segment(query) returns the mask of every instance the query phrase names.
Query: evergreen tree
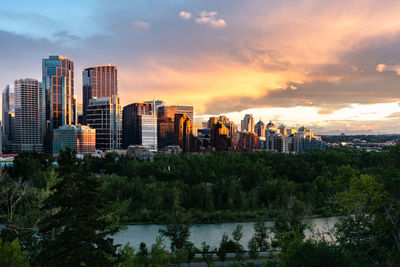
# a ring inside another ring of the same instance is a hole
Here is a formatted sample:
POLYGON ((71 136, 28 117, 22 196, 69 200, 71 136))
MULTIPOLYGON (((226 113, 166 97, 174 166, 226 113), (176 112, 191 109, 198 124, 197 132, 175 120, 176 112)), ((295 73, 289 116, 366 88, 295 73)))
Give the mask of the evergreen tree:
POLYGON ((39 224, 39 233, 41 240, 41 250, 38 259, 38 263, 42 266, 114 266, 118 259, 116 251, 117 246, 113 244, 113 239, 110 237, 119 230, 113 226, 108 216, 103 214, 105 207, 105 203, 100 192, 101 182, 97 177, 90 175, 85 161, 77 159, 75 153, 68 149, 65 151, 61 151, 59 161, 59 175, 62 180, 52 188, 53 192, 45 202, 44 209, 48 211, 48 216, 39 224))

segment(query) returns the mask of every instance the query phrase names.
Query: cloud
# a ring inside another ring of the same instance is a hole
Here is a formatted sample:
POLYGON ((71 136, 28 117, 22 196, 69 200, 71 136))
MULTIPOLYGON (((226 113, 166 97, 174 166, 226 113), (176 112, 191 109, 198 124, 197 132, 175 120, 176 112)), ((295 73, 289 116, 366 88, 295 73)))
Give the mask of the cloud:
POLYGON ((387 116, 386 117, 386 118, 391 119, 400 119, 400 112, 396 112, 392 113, 387 116))
POLYGON ((386 72, 384 71, 391 72, 396 72, 399 76, 400 74, 400 66, 398 65, 389 65, 383 64, 379 64, 376 66, 376 70, 379 72, 386 72))
POLYGON ((217 19, 216 17, 218 14, 218 12, 214 11, 209 12, 207 11, 203 11, 200 13, 200 17, 196 18, 196 23, 201 24, 207 24, 213 27, 219 28, 221 27, 225 27, 226 25, 226 23, 224 19, 217 19))
POLYGON ((150 23, 142 21, 135 21, 130 23, 130 29, 134 32, 138 32, 148 30, 150 27, 150 23))
POLYGON ((192 16, 191 12, 181 11, 179 14, 179 15, 182 19, 187 20, 191 18, 192 16))

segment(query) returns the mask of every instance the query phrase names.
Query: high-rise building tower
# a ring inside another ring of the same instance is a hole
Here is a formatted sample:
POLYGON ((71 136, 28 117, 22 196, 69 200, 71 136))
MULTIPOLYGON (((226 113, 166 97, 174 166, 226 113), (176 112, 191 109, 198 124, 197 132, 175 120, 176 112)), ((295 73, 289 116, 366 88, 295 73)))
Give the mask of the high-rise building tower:
POLYGON ((9 144, 9 141, 12 141, 13 137, 14 121, 15 116, 14 109, 15 105, 14 96, 14 87, 9 85, 7 85, 4 90, 2 94, 2 135, 3 133, 2 140, 2 144, 5 145, 9 144))
POLYGON ((97 98, 110 97, 118 94, 117 69, 117 67, 112 65, 106 65, 104 66, 98 66, 87 68, 83 71, 83 81, 82 79, 83 87, 83 120, 86 124, 86 117, 89 100, 93 98, 97 98))
POLYGON ((87 123, 91 128, 96 129, 96 148, 102 150, 113 150, 121 147, 122 137, 121 135, 122 131, 122 121, 120 101, 118 95, 113 95, 115 96, 100 98, 94 98, 90 99, 87 111, 87 123))
POLYGON ((185 152, 190 152, 191 150, 191 143, 193 139, 192 132, 192 121, 191 121, 186 113, 182 114, 175 114, 174 121, 174 130, 175 144, 179 146, 185 154, 185 152))
POLYGON ((51 153, 52 145, 53 130, 63 125, 74 125, 76 122, 76 100, 74 96, 74 62, 61 56, 49 56, 49 59, 42 59, 42 74, 43 78, 42 85, 42 90, 43 122, 42 130, 45 136, 45 140, 44 144, 47 151, 51 153))
POLYGON ((244 118, 241 122, 241 130, 243 131, 250 132, 254 132, 254 119, 252 115, 250 114, 246 114, 244 118))
POLYGON ((266 126, 261 120, 261 118, 258 123, 257 123, 254 128, 255 134, 256 132, 259 137, 265 137, 266 126))
POLYGON ((166 146, 173 145, 175 144, 175 136, 174 138, 175 130, 175 126, 174 122, 175 118, 175 114, 186 114, 190 121, 193 121, 193 106, 159 106, 157 114, 157 130, 158 148, 162 148, 166 146))
POLYGON ((153 151, 157 149, 157 120, 154 113, 153 103, 134 103, 129 105, 128 105, 123 108, 122 122, 123 140, 123 147, 126 148, 132 145, 142 145, 153 151))
POLYGON ((22 79, 14 81, 15 99, 15 116, 14 133, 13 150, 14 152, 29 151, 43 151, 42 122, 42 84, 36 80, 32 79, 22 79))

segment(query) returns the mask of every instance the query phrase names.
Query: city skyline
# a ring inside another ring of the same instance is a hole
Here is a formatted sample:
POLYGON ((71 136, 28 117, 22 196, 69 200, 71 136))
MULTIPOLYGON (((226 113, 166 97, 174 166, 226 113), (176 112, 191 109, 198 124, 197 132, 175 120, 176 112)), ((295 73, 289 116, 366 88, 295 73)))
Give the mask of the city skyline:
POLYGON ((256 123, 260 118, 265 122, 271 120, 281 122, 289 126, 299 126, 303 124, 314 129, 315 133, 395 133, 400 131, 400 95, 399 56, 396 52, 400 38, 400 21, 396 19, 400 4, 394 1, 385 1, 386 5, 369 1, 360 1, 327 3, 323 1, 300 1, 295 5, 288 2, 254 1, 245 3, 238 1, 204 1, 200 2, 140 1, 133 3, 122 1, 112 6, 103 1, 56 3, 45 1, 33 4, 27 1, 16 1, 0 7, 0 35, 3 41, 2 45, 0 81, 3 88, 21 78, 33 78, 41 81, 41 60, 51 55, 62 55, 74 62, 75 74, 74 92, 78 97, 78 103, 82 103, 82 78, 80 74, 87 67, 110 64, 118 66, 121 106, 154 98, 165 100, 168 105, 190 105, 196 108, 196 122, 207 121, 208 117, 223 114, 239 125, 244 114, 253 114, 256 123), (70 19, 65 19, 61 14, 68 11, 72 14, 70 19))

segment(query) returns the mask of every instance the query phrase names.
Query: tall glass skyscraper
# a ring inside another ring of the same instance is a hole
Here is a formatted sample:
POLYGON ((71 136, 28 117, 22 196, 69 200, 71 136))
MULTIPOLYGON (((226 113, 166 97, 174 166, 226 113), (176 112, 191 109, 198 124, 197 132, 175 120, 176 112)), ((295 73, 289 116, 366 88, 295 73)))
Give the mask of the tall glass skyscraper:
POLYGON ((87 120, 88 126, 96 130, 96 148, 100 150, 113 150, 121 147, 122 135, 122 121, 120 101, 118 95, 113 95, 115 96, 100 98, 94 98, 90 99, 87 112, 87 120))
POLYGON ((53 130, 65 125, 74 125, 76 122, 76 100, 74 97, 74 62, 61 56, 49 56, 49 58, 42 61, 42 73, 43 79, 42 83, 43 123, 43 131, 45 138, 45 149, 50 153, 52 146, 51 142, 52 140, 53 130))
POLYGON ((122 127, 123 131, 123 147, 126 148, 131 145, 145 145, 142 143, 150 144, 151 148, 148 149, 155 150, 156 148, 157 130, 157 123, 156 118, 154 112, 153 104, 149 103, 134 103, 124 107, 123 112, 122 119, 123 123, 122 127))
POLYGON ((83 85, 83 122, 86 123, 87 109, 89 104, 89 100, 93 98, 97 98, 110 97, 114 95, 118 95, 117 69, 117 67, 112 65, 107 65, 103 66, 98 66, 87 68, 83 71, 83 77, 82 81, 83 85))

